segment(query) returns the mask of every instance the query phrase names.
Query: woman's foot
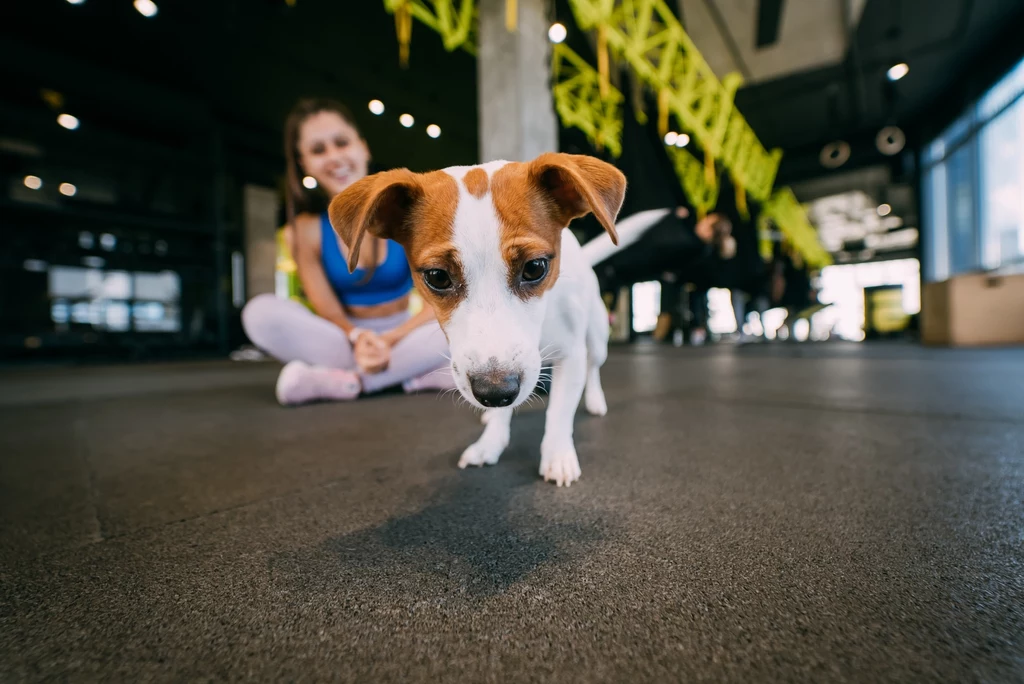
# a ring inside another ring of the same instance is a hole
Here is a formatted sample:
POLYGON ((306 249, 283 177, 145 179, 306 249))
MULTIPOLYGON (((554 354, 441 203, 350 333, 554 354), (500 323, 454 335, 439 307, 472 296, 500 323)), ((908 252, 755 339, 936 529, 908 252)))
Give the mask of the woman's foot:
POLYGON ((450 366, 446 366, 442 368, 428 373, 417 378, 413 378, 402 383, 403 389, 406 393, 414 393, 419 391, 432 390, 443 390, 457 388, 451 372, 450 366))
POLYGON ((314 366, 296 360, 286 364, 279 375, 276 387, 276 396, 280 404, 287 406, 301 404, 317 400, 351 400, 358 397, 362 389, 360 379, 356 373, 343 369, 314 366))

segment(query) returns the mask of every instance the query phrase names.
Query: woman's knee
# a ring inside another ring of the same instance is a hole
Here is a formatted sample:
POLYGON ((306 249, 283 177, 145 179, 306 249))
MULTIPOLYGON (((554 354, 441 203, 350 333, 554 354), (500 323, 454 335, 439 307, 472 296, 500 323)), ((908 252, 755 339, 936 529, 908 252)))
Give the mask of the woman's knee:
POLYGON ((275 315, 275 311, 279 310, 280 301, 274 294, 264 293, 253 298, 242 308, 241 317, 243 329, 251 341, 258 346, 265 337, 264 333, 272 326, 275 315))
POLYGON ((449 344, 443 331, 436 321, 431 321, 416 329, 410 336, 412 345, 419 354, 424 354, 439 358, 443 362, 447 362, 450 355, 449 344))

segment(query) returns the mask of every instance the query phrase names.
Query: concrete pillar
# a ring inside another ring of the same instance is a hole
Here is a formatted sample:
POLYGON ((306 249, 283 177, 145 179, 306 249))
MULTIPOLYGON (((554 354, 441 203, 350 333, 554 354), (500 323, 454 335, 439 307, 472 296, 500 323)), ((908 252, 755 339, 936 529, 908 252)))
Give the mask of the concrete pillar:
POLYGON ((550 88, 550 44, 546 35, 551 22, 550 0, 518 0, 518 26, 515 32, 508 31, 505 23, 506 0, 480 0, 479 7, 477 71, 480 131, 480 162, 502 159, 512 161, 527 161, 544 152, 558 151, 558 127, 550 88))
POLYGON ((275 273, 277 254, 276 232, 279 201, 275 189, 246 184, 244 192, 245 270, 246 274, 245 289, 245 299, 250 299, 256 295, 275 292, 275 273))

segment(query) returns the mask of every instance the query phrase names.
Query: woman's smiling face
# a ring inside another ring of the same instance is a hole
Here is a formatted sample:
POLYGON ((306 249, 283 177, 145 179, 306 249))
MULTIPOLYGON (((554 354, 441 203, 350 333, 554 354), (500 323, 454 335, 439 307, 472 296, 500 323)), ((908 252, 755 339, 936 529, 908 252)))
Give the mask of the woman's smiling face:
POLYGON ((309 116, 300 126, 297 150, 301 167, 306 174, 313 177, 330 198, 336 195, 353 183, 368 174, 369 151, 365 142, 351 124, 336 112, 324 111, 309 116))

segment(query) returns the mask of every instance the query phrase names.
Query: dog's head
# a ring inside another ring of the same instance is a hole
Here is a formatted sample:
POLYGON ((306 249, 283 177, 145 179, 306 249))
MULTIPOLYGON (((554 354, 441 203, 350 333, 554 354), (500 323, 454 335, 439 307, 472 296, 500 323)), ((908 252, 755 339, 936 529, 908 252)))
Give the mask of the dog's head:
POLYGON ((365 233, 397 241, 406 251, 418 290, 433 308, 450 346, 453 376, 462 395, 477 407, 516 406, 526 400, 538 381, 542 363, 539 345, 546 304, 545 294, 558 280, 562 232, 571 220, 592 212, 617 244, 614 222, 624 198, 626 179, 615 167, 592 157, 549 152, 528 163, 498 162, 420 174, 401 169, 378 173, 354 183, 330 202, 331 224, 349 249, 349 268, 354 269, 365 233))

